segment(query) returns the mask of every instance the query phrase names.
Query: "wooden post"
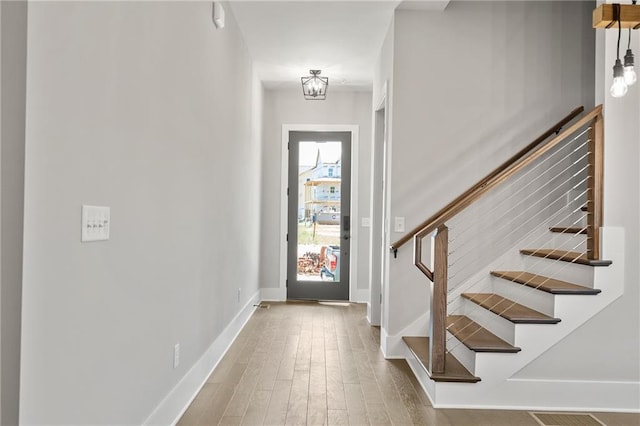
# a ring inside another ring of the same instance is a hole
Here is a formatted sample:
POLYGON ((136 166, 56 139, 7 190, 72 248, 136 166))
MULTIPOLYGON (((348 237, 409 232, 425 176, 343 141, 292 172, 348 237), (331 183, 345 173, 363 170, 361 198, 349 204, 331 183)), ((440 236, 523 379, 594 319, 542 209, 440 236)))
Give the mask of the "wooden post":
POLYGON ((432 287, 431 325, 430 348, 430 370, 431 374, 440 374, 445 372, 446 334, 447 298, 448 256, 448 229, 445 225, 441 225, 438 229, 435 237, 433 282, 432 287))
POLYGON ((589 163, 588 167, 587 190, 587 258, 590 260, 600 260, 600 231, 603 221, 603 155, 604 146, 603 119, 602 114, 598 114, 592 122, 589 132, 588 157, 589 163))

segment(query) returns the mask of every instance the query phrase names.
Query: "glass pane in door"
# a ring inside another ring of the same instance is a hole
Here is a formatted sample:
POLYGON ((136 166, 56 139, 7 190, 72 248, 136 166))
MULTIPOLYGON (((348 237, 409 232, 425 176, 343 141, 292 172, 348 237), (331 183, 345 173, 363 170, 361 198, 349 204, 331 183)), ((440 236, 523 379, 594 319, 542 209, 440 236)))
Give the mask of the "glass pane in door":
POLYGON ((332 142, 300 141, 299 146, 298 171, 297 238, 297 281, 340 281, 340 256, 341 194, 342 142, 332 142))
POLYGON ((288 199, 287 212, 287 298, 292 299, 321 300, 349 300, 350 242, 350 177, 351 133, 345 132, 289 131, 288 199))

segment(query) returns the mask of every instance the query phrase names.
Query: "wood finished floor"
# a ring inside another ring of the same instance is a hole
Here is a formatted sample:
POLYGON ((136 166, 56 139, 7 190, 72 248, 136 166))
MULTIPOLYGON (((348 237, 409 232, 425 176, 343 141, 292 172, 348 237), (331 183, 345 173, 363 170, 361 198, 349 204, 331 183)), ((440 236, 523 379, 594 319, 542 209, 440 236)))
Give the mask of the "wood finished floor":
MULTIPOLYGON (((313 303, 269 303, 269 309, 257 309, 254 314, 177 425, 432 425, 473 425, 500 426, 539 425, 528 412, 515 411, 434 409, 404 360, 384 360, 379 347, 379 329, 368 325, 365 316, 365 305, 338 306, 313 303)), ((597 418, 609 426, 639 426, 640 415, 609 413, 593 413, 597 418)))

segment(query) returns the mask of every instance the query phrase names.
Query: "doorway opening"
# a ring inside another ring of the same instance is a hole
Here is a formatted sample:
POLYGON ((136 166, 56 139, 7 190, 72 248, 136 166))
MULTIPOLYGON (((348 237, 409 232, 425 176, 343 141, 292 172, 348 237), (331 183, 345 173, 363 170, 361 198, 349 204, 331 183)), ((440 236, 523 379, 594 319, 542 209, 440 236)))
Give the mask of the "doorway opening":
POLYGON ((289 131, 287 226, 287 299, 325 300, 349 300, 349 283, 351 263, 351 132, 297 131, 289 131))

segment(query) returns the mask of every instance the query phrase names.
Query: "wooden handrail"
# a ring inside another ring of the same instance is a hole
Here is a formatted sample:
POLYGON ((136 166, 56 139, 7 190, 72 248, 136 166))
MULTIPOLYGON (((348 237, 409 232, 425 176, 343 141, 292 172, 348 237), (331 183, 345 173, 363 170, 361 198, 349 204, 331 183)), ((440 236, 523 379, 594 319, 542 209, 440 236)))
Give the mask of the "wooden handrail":
POLYGON ((418 234, 425 235, 432 232, 449 219, 453 217, 477 199, 511 175, 520 170, 545 153, 600 114, 603 106, 599 105, 567 129, 559 133, 564 126, 584 111, 584 107, 578 107, 524 148, 450 203, 395 242, 390 247, 395 253, 401 247, 418 234), (557 136, 542 145, 539 145, 555 133, 557 136))

